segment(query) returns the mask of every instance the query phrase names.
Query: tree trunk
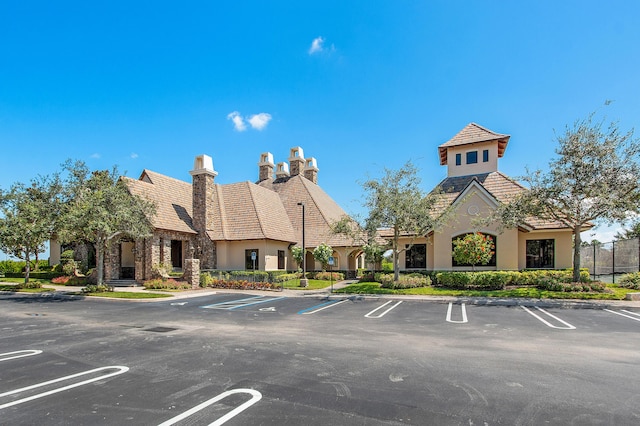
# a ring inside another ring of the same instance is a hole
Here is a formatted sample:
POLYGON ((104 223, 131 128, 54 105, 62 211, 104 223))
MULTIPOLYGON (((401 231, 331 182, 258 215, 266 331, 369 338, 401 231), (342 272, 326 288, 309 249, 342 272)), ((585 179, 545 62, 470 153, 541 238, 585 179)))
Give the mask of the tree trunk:
POLYGON ((25 268, 25 284, 28 284, 29 282, 30 270, 30 252, 27 248, 27 250, 25 250, 25 261, 26 259, 25 268))
POLYGON ((104 279, 104 245, 101 241, 97 241, 95 247, 96 245, 96 256, 97 260, 96 264, 97 276, 97 284, 102 286, 104 279))
POLYGON ((574 245, 573 268, 573 282, 579 282, 580 280, 581 252, 580 254, 581 246, 581 225, 575 225, 573 230, 574 234, 574 245))

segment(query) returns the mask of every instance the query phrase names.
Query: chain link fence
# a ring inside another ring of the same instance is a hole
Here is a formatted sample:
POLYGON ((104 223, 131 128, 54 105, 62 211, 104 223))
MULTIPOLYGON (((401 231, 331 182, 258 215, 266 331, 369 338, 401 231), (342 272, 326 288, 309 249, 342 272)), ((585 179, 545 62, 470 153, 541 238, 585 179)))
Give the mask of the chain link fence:
POLYGON ((589 273, 594 277, 602 281, 615 283, 616 275, 622 275, 628 273, 640 271, 640 238, 633 238, 635 239, 619 240, 605 243, 586 245, 581 248, 581 267, 589 269, 589 273))

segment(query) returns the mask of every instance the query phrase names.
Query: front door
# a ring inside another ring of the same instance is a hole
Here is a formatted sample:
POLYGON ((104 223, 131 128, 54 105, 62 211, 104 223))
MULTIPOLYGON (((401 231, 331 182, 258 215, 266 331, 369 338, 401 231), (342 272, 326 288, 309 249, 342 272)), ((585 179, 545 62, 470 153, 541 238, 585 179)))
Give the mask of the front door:
POLYGON ((182 268, 183 255, 182 250, 183 246, 181 240, 171 240, 171 260, 173 268, 183 269, 182 268))
POLYGON ((135 242, 122 242, 120 246, 121 251, 120 255, 121 261, 121 268, 120 279, 135 279, 135 258, 134 254, 135 242))

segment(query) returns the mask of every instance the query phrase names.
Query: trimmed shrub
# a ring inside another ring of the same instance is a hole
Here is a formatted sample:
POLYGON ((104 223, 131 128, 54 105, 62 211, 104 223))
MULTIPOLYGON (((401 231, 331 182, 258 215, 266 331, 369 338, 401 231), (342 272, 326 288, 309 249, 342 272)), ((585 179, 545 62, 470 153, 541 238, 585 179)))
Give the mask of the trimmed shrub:
POLYGON ((344 274, 339 272, 318 272, 317 274, 316 272, 314 279, 319 280, 328 280, 339 281, 344 280, 344 274))
POLYGON ((274 283, 280 283, 292 280, 298 279, 302 277, 302 273, 281 273, 283 274, 278 274, 274 276, 273 276, 271 281, 274 283))
POLYGON ((205 288, 210 285, 213 281, 213 277, 207 272, 204 272, 200 274, 199 285, 200 287, 205 288))
POLYGON ((620 287, 632 289, 640 289, 640 272, 636 272, 634 273, 626 274, 621 277, 618 283, 620 287))
POLYGON ((84 288, 82 290, 83 293, 97 293, 108 292, 112 292, 114 291, 114 287, 108 286, 104 284, 100 285, 95 285, 91 284, 93 285, 88 285, 84 288))
POLYGON ((191 289, 191 285, 189 283, 177 281, 173 279, 153 279, 144 282, 145 289, 168 290, 184 290, 191 289))
POLYGON ((488 290, 503 290, 507 285, 511 284, 516 277, 517 272, 503 271, 483 271, 481 272, 442 272, 437 274, 438 285, 442 287, 457 289, 488 290))
POLYGON ((19 289, 31 289, 42 288, 42 287, 41 283, 35 282, 30 282, 28 283, 21 283, 16 286, 19 289))
POLYGON ((400 274, 398 282, 394 282, 394 275, 385 273, 376 273, 374 276, 374 281, 381 283, 382 288, 397 289, 424 287, 431 285, 431 278, 420 273, 404 274, 400 274))
POLYGON ((209 285, 209 287, 216 288, 231 289, 248 290, 281 290, 281 286, 280 284, 264 282, 255 282, 244 280, 224 280, 214 279, 212 284, 209 285))

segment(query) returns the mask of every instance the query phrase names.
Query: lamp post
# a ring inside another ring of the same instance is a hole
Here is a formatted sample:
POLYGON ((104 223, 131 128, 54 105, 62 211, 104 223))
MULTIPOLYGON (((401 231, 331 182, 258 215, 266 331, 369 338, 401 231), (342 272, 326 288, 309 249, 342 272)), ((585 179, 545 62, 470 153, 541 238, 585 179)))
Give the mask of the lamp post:
POLYGON ((303 275, 300 281, 300 287, 308 287, 308 282, 306 278, 306 258, 305 235, 305 204, 302 202, 298 202, 297 205, 302 206, 302 259, 303 275))

